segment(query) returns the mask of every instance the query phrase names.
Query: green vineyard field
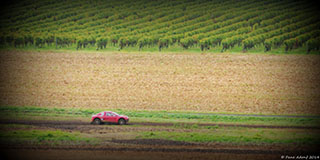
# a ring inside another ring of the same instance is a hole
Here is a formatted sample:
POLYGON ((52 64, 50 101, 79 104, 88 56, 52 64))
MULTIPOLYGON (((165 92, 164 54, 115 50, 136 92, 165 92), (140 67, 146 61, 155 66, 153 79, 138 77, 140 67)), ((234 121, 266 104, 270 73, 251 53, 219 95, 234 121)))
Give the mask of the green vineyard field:
POLYGON ((195 49, 201 51, 213 50, 223 52, 236 48, 243 52, 261 48, 266 52, 271 52, 281 47, 285 52, 299 49, 306 53, 320 50, 320 11, 316 1, 272 0, 170 0, 139 0, 135 1, 129 0, 44 0, 40 1, 28 0, 23 0, 4 6, 0 13, 0 46, 4 47, 25 48, 32 46, 38 48, 52 47, 56 49, 70 47, 79 50, 90 48, 98 50, 121 50, 129 48, 138 48, 139 51, 148 48, 155 48, 159 51, 172 47, 178 47, 184 50, 195 49))

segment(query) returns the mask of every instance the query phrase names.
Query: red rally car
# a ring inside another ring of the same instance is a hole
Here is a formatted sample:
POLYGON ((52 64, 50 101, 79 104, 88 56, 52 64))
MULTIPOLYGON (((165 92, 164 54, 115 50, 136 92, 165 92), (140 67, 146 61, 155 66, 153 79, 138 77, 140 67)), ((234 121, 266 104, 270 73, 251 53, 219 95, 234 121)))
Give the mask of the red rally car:
POLYGON ((123 125, 128 123, 129 119, 129 117, 124 115, 120 115, 114 112, 108 111, 104 111, 102 112, 101 112, 97 114, 92 116, 91 120, 91 124, 101 124, 106 122, 107 123, 116 123, 120 125, 123 125))

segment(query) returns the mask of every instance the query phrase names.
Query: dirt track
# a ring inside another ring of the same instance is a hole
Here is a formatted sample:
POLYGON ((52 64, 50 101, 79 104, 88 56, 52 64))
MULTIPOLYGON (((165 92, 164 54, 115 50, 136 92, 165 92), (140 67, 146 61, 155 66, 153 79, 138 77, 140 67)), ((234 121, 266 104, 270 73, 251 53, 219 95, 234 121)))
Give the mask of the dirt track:
MULTIPOLYGON (((76 126, 87 127, 91 128, 94 126, 89 123, 90 122, 72 121, 44 121, 34 120, 30 121, 14 120, 3 120, 5 121, 0 121, 0 124, 23 124, 30 125, 49 126, 53 127, 62 128, 68 126, 76 126)), ((181 125, 193 125, 195 124, 199 126, 209 126, 230 127, 234 127, 255 128, 269 128, 286 129, 290 128, 293 129, 320 129, 320 126, 283 126, 263 125, 253 125, 235 124, 205 123, 179 123, 181 125)), ((166 127, 167 126, 174 126, 178 123, 174 123, 163 122, 159 123, 155 122, 137 122, 131 123, 131 122, 127 125, 133 125, 148 126, 152 127, 153 126, 162 126, 166 127)))
POLYGON ((297 149, 275 146, 238 146, 236 147, 231 145, 229 146, 217 144, 209 146, 196 144, 184 144, 173 141, 153 140, 126 140, 118 141, 112 141, 113 145, 93 146, 59 146, 55 147, 49 146, 5 146, 1 145, 0 148, 4 153, 3 155, 17 159, 74 159, 75 155, 79 159, 119 159, 116 157, 123 157, 120 159, 150 159, 150 157, 156 157, 154 159, 258 159, 264 159, 268 160, 277 159, 284 155, 289 155, 293 156, 300 155, 319 155, 319 152, 313 150, 311 151, 307 149, 303 150, 297 148, 297 149), (54 155, 50 154, 54 151, 54 155), (83 156, 78 157, 79 154, 83 156))
POLYGON ((241 154, 219 153, 209 153, 187 152, 170 152, 148 151, 143 151, 139 152, 133 151, 125 151, 121 150, 117 151, 101 150, 96 150, 92 151, 86 150, 63 150, 57 149, 43 150, 35 149, 37 150, 29 149, 24 149, 20 150, 12 149, 6 149, 4 155, 0 156, 5 158, 12 159, 27 160, 25 159, 39 160, 37 159, 51 160, 62 159, 71 160, 75 159, 80 160, 96 159, 103 160, 149 160, 194 160, 198 159, 203 160, 227 160, 240 159, 253 160, 257 159, 264 160, 270 160, 274 159, 280 160, 281 155, 277 155, 253 154, 241 154), (37 156, 34 156, 36 152, 37 156))

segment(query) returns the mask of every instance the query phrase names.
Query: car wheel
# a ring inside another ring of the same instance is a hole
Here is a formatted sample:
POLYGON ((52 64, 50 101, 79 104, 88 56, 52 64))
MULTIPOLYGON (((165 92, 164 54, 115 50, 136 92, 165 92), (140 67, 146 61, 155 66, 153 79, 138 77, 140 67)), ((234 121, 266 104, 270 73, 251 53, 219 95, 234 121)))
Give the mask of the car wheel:
POLYGON ((125 125, 126 123, 127 122, 123 119, 120 119, 118 123, 120 124, 118 125, 125 125))
POLYGON ((93 124, 98 125, 102 124, 101 123, 101 120, 98 118, 94 119, 94 120, 93 124))

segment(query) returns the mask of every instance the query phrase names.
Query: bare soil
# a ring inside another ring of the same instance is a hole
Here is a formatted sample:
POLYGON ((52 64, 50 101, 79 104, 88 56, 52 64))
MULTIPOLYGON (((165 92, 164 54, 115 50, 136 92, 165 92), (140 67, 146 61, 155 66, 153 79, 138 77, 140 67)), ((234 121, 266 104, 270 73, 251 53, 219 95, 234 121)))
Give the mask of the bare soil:
MULTIPOLYGON (((24 124, 29 125, 46 126, 55 127, 58 129, 65 129, 69 127, 80 127, 84 128, 86 127, 93 128, 93 125, 90 124, 90 122, 74 121, 64 121, 38 120, 27 120, 29 121, 23 120, 1 120, 0 118, 0 124, 24 124)), ((231 124, 211 123, 178 123, 180 126, 189 125, 191 126, 195 124, 199 126, 208 126, 229 127, 234 127, 255 128, 266 128, 285 129, 312 129, 317 130, 315 129, 320 129, 320 126, 287 126, 267 125, 255 125, 235 124, 231 124)), ((145 126, 154 127, 161 126, 168 127, 177 125, 177 123, 165 122, 135 122, 131 122, 127 124, 129 126, 134 125, 145 126)), ((105 126, 110 125, 118 125, 116 124, 111 124, 107 123, 103 125, 105 126)))
POLYGON ((293 55, 249 54, 166 54, 159 53, 141 54, 93 53, 68 53, 1 51, 0 56, 0 105, 60 107, 97 108, 143 110, 151 110, 215 112, 266 114, 307 114, 320 115, 320 55, 293 55))
POLYGON ((209 153, 187 152, 161 152, 153 151, 155 152, 143 151, 139 152, 133 151, 107 151, 96 150, 98 151, 90 150, 62 150, 56 149, 44 150, 46 149, 40 150, 27 149, 19 150, 11 149, 7 149, 3 151, 7 154, 2 155, 3 158, 11 159, 24 160, 28 159, 37 160, 54 160, 58 159, 65 160, 74 160, 72 159, 83 160, 93 159, 100 160, 161 160, 194 160, 198 159, 205 160, 225 160, 240 159, 253 160, 257 159, 264 160, 270 160, 275 159, 280 160, 281 155, 250 154, 241 154, 219 153, 209 153), (37 156, 33 156, 36 151, 37 156))

